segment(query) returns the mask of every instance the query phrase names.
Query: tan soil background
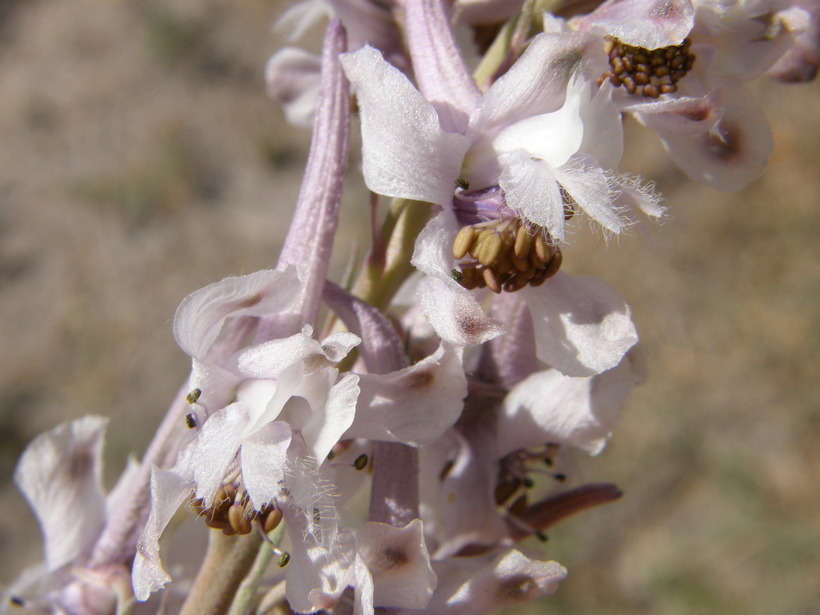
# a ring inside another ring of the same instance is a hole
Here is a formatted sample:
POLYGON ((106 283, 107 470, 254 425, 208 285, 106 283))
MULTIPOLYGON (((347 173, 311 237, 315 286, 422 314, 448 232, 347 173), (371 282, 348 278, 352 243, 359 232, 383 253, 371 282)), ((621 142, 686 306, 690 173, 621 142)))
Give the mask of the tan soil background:
MULTIPOLYGON (((160 2, 8 0, 0 2, 0 385, 0 506, 0 582, 11 582, 20 568, 40 558, 40 532, 10 480, 17 457, 30 438, 64 420, 92 412, 112 416, 106 453, 109 487, 130 453, 140 454, 189 367, 173 340, 170 326, 176 305, 190 291, 226 276, 272 266, 291 214, 310 134, 285 125, 280 109, 265 96, 262 74, 266 58, 282 44, 270 27, 282 7, 260 0, 232 3, 203 0, 160 2)), ((565 255, 566 270, 601 276, 615 285, 631 302, 646 356, 649 380, 629 401, 610 445, 599 458, 579 463, 580 480, 615 481, 626 493, 622 500, 555 527, 547 552, 571 570, 557 594, 518 613, 665 614, 810 615, 820 605, 820 444, 817 261, 820 111, 818 85, 783 86, 764 82, 754 91, 767 108, 777 143, 767 175, 740 193, 724 194, 692 184, 671 165, 652 136, 633 127, 625 168, 655 179, 672 211, 665 224, 606 245, 583 231, 565 255)), ((351 171, 338 259, 342 264, 356 239, 364 237, 365 192, 356 173, 351 171)))

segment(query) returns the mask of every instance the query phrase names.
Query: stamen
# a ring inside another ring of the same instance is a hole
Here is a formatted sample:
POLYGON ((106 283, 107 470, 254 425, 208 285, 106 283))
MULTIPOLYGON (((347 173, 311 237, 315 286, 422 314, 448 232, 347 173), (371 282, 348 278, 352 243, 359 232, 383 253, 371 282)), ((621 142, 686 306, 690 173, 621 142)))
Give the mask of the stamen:
POLYGON ((232 535, 236 534, 245 535, 251 533, 255 524, 264 535, 278 526, 282 519, 282 512, 276 505, 264 505, 261 510, 255 510, 246 493, 239 492, 235 484, 225 484, 219 488, 212 503, 208 505, 201 499, 196 499, 192 501, 193 508, 200 517, 204 518, 206 525, 211 528, 220 530, 226 535, 232 535))
POLYGON ((469 260, 460 264, 461 270, 454 270, 453 277, 460 285, 469 290, 486 287, 496 293, 517 291, 526 286, 538 286, 558 271, 562 261, 560 250, 552 245, 548 235, 543 228, 517 218, 501 218, 462 227, 456 236, 452 248, 453 257, 460 260, 469 256, 469 260))
POLYGON ((197 425, 195 417, 192 413, 190 413, 185 416, 185 420, 186 426, 190 429, 194 429, 197 425))
POLYGON ((689 52, 691 42, 687 37, 681 45, 663 47, 651 50, 625 44, 615 37, 607 36, 604 41, 604 50, 608 55, 611 69, 602 75, 598 80, 599 85, 608 79, 614 87, 622 87, 632 94, 636 94, 657 99, 660 95, 677 91, 677 83, 691 71, 697 56, 689 52))

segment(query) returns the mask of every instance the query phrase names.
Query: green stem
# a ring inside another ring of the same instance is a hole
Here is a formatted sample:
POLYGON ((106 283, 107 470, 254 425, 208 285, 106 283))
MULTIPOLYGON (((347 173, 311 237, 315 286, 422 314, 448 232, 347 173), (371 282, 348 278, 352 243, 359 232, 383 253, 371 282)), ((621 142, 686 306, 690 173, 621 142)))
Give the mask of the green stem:
POLYGON ((261 541, 261 537, 255 531, 245 535, 226 536, 217 530, 211 530, 206 555, 197 577, 179 615, 226 615, 239 586, 254 565, 261 541))
POLYGON ((431 211, 428 204, 406 199, 394 199, 389 213, 382 227, 382 236, 386 244, 384 251, 371 253, 366 262, 362 274, 354 287, 354 294, 381 310, 386 309, 394 295, 413 271, 410 261, 418 234, 430 218, 431 211))
MULTIPOLYGON (((257 593, 263 576, 274 554, 274 550, 270 544, 263 542, 260 547, 250 572, 240 585, 237 591, 228 615, 249 615, 255 607, 257 602, 257 593)), ((284 523, 280 523, 278 527, 268 535, 272 545, 278 545, 284 534, 284 523)))

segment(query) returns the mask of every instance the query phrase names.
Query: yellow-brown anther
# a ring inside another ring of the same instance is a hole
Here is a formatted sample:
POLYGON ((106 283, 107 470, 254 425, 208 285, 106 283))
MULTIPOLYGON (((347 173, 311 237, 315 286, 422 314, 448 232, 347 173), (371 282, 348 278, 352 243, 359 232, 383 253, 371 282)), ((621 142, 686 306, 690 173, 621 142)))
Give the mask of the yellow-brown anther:
POLYGON ((470 258, 460 264, 460 270, 454 270, 454 278, 460 285, 469 290, 486 287, 496 293, 505 292, 514 292, 528 285, 537 286, 557 272, 561 263, 560 250, 552 245, 544 229, 523 220, 515 218, 493 220, 462 228, 454 240, 452 251, 456 259, 470 258))
POLYGON ((229 484, 220 487, 212 503, 208 505, 201 499, 192 500, 192 507, 199 517, 203 518, 208 527, 220 530, 226 535, 247 534, 252 531, 254 522, 258 523, 266 533, 276 528, 282 520, 282 511, 278 508, 267 504, 260 510, 256 510, 245 493, 239 493, 235 485, 229 484))
POLYGON ((677 91, 677 83, 692 69, 696 56, 689 52, 691 41, 686 38, 681 45, 671 46, 650 50, 625 44, 615 37, 606 37, 604 41, 604 50, 609 57, 610 70, 603 74, 598 81, 599 85, 608 79, 614 87, 622 87, 632 94, 639 94, 646 97, 657 98, 661 95, 677 91))
POLYGON ((263 524, 263 528, 265 533, 267 534, 277 528, 281 522, 283 518, 283 512, 280 508, 275 508, 268 513, 265 517, 263 524))

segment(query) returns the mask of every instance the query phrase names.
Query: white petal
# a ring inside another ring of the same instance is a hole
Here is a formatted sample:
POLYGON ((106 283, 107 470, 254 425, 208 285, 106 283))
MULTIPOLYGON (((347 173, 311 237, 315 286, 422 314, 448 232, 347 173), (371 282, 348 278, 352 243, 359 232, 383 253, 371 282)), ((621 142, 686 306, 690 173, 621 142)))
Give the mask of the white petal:
POLYGON ((323 355, 320 343, 305 333, 301 332, 285 338, 274 340, 248 347, 237 354, 235 359, 237 371, 246 378, 276 378, 287 368, 313 355, 323 355))
POLYGON ((354 348, 360 344, 362 340, 359 336, 349 332, 338 332, 332 334, 323 340, 321 344, 322 351, 326 359, 333 363, 337 363, 345 358, 350 352, 354 348))
POLYGON ((181 303, 176 312, 174 320, 174 335, 180 347, 191 356, 202 359, 218 335, 226 318, 244 316, 262 316, 283 311, 299 299, 299 283, 295 268, 291 267, 283 270, 266 270, 239 277, 230 277, 189 294, 181 303))
POLYGON ((411 609, 422 609, 427 605, 437 584, 437 579, 432 569, 424 537, 422 523, 418 518, 403 527, 397 528, 386 524, 372 522, 366 523, 357 531, 356 538, 360 555, 372 575, 374 589, 373 602, 376 607, 395 607, 411 609))
POLYGON ((681 44, 693 27, 695 18, 691 0, 610 0, 585 17, 577 20, 583 29, 598 28, 618 38, 626 44, 652 49, 681 44))
POLYGON ((461 353, 450 347, 441 346, 435 354, 405 369, 382 375, 362 374, 360 380, 361 392, 356 418, 345 438, 366 438, 374 440, 400 442, 415 446, 422 446, 432 442, 455 423, 463 408, 463 400, 467 393, 467 382, 461 362, 461 353))
POLYGON ((580 66, 584 56, 584 50, 591 40, 586 35, 575 33, 541 34, 534 38, 524 53, 502 77, 495 81, 481 99, 470 120, 470 128, 468 134, 493 132, 499 127, 508 125, 532 116, 536 116, 558 110, 564 103, 567 83, 572 75, 580 66))
POLYGON ((554 170, 555 177, 584 213, 606 229, 617 234, 625 227, 626 222, 614 211, 614 199, 616 195, 612 188, 608 177, 601 168, 589 160, 579 156, 560 168, 554 170))
POLYGON ((580 107, 585 94, 582 89, 570 85, 565 103, 559 110, 549 113, 530 116, 503 128, 493 140, 493 146, 496 152, 500 154, 520 149, 524 150, 532 157, 542 160, 555 167, 560 166, 579 150, 584 136, 584 127, 580 115, 580 107))
POLYGON ((501 323, 485 315, 481 307, 469 291, 461 288, 455 288, 440 279, 428 276, 419 283, 418 294, 420 306, 436 332, 443 340, 459 346, 467 346, 478 345, 503 333, 505 329, 501 323))
POLYGON ((704 133, 715 127, 723 112, 721 107, 723 95, 723 89, 716 89, 706 96, 698 98, 684 97, 674 99, 653 101, 649 103, 643 103, 626 107, 625 111, 633 114, 644 125, 662 135, 669 135, 678 134, 691 136, 704 133))
POLYGON ((360 390, 358 385, 359 376, 352 374, 347 374, 336 384, 330 389, 325 406, 315 411, 312 417, 302 429, 302 433, 307 449, 319 465, 324 461, 333 446, 340 441, 342 435, 350 426, 353 422, 356 411, 356 405, 360 390))
POLYGON ((573 445, 595 456, 604 448, 623 404, 638 379, 627 356, 619 366, 593 377, 568 377, 555 370, 537 372, 514 387, 504 400, 498 426, 498 454, 500 458, 513 451, 547 443, 573 445))
POLYGON ((625 353, 639 340, 631 317, 631 311, 622 296, 611 286, 599 279, 583 276, 572 276, 560 272, 540 287, 535 288, 527 287, 520 291, 532 315, 535 328, 538 357, 552 367, 569 376, 590 376, 607 370, 617 365, 625 353))
POLYGON ((456 265, 456 261, 452 255, 452 245, 460 227, 451 209, 445 209, 431 220, 422 230, 417 238, 411 262, 418 270, 426 274, 438 277, 449 281, 453 287, 458 287, 457 283, 449 278, 456 265))
POLYGON ((248 421, 246 405, 239 403, 234 403, 213 415, 205 421, 194 440, 181 452, 177 467, 180 474, 196 483, 196 496, 208 503, 212 501, 240 447, 240 436, 248 421))
POLYGON ((719 190, 730 191, 741 189, 757 178, 765 168, 773 147, 773 140, 769 126, 763 111, 744 89, 738 86, 727 90, 724 113, 721 119, 711 132, 696 135, 664 134, 660 135, 675 162, 691 179, 719 190))
POLYGON ((532 159, 525 150, 520 149, 501 155, 500 160, 503 169, 498 182, 505 194, 507 204, 526 219, 546 229, 554 240, 559 241, 564 240, 564 205, 558 184, 552 168, 544 161, 532 159))
POLYGON ((260 510, 263 505, 271 503, 281 492, 285 473, 285 466, 287 459, 287 450, 291 440, 291 429, 287 424, 280 421, 275 421, 264 426, 243 442, 241 449, 241 461, 243 484, 250 497, 255 509, 260 510))
POLYGON ((478 558, 452 558, 434 569, 439 575, 439 587, 427 608, 428 612, 440 615, 479 615, 525 603, 555 590, 559 581, 566 577, 566 570, 555 562, 545 562, 529 559, 517 550, 509 550, 495 557, 489 556, 478 558))
POLYGON ((176 473, 154 467, 151 476, 151 512, 137 544, 137 551, 132 570, 132 581, 135 595, 138 601, 146 601, 152 593, 162 588, 171 578, 162 566, 159 554, 159 540, 164 530, 180 506, 191 495, 191 489, 183 478, 176 473))
POLYGON ((102 461, 101 456, 102 442, 108 419, 95 416, 88 416, 63 424, 35 438, 26 448, 21 457, 14 474, 15 483, 25 496, 38 519, 44 536, 46 563, 51 572, 87 552, 93 545, 104 525, 106 504, 101 482, 102 461))
POLYGON ((457 179, 467 147, 467 142, 463 135, 443 132, 435 109, 413 86, 403 74, 385 61, 377 50, 367 46, 355 52, 344 54, 341 58, 346 74, 356 89, 361 115, 363 147, 363 174, 368 188, 376 193, 442 204, 451 203, 457 179))

